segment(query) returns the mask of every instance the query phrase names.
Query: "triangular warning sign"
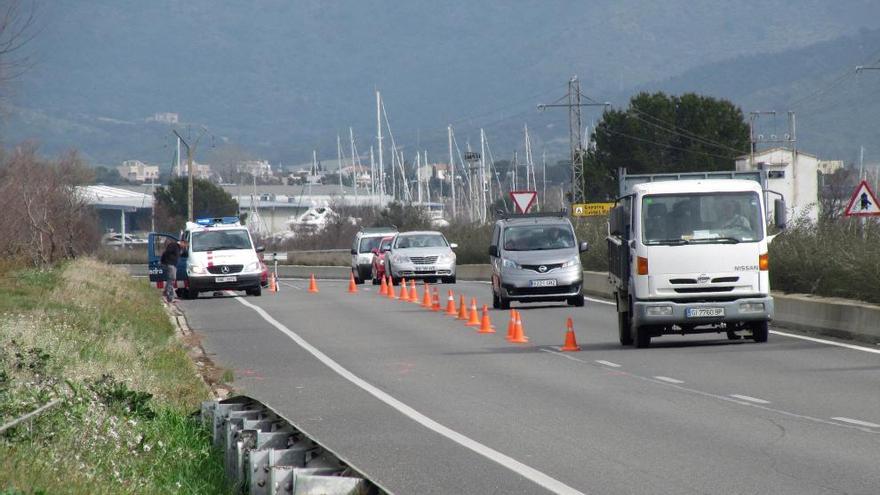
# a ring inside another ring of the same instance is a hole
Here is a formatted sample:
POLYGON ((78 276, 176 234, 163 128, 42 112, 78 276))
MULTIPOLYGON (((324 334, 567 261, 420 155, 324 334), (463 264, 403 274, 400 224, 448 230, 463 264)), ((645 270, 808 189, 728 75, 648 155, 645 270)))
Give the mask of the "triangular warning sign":
POLYGON ((529 208, 532 206, 535 201, 537 193, 536 191, 511 191, 509 194, 519 213, 527 213, 529 208))
POLYGON ((862 180, 856 189, 845 211, 845 216, 880 216, 880 206, 875 195, 870 188, 867 182, 862 180))

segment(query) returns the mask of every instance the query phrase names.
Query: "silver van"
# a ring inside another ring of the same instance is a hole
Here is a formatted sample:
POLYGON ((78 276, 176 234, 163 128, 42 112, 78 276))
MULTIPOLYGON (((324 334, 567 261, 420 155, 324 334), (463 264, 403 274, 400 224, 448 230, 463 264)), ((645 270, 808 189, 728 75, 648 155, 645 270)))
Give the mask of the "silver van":
POLYGON ((492 272, 493 307, 497 309, 509 309, 511 301, 530 302, 564 301, 573 306, 584 306, 582 290, 583 269, 580 260, 580 253, 588 249, 587 242, 577 243, 573 227, 564 211, 558 213, 527 214, 523 215, 501 214, 495 225, 489 250, 492 272))
POLYGON ((383 237, 397 235, 397 227, 380 227, 378 228, 363 228, 357 232, 353 241, 350 252, 351 254, 351 271, 357 284, 361 284, 368 280, 372 279, 373 262, 374 250, 378 249, 379 244, 383 237))

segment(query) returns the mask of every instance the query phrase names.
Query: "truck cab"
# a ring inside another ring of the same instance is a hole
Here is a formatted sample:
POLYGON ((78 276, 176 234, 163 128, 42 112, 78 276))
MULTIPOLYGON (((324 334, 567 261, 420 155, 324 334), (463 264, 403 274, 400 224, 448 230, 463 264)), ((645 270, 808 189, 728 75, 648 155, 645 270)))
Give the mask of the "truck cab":
MULTIPOLYGON (((738 176, 734 173, 729 177, 685 176, 672 180, 654 180, 649 176, 642 176, 643 180, 620 178, 626 189, 611 213, 609 224, 609 275, 616 294, 620 344, 647 347, 653 337, 669 334, 725 332, 730 339, 740 338, 739 332, 748 332, 756 342, 766 342, 774 309, 769 283, 768 245, 772 240, 766 225, 765 191, 760 176, 738 176)), ((784 227, 784 202, 776 205, 777 227, 784 227)))

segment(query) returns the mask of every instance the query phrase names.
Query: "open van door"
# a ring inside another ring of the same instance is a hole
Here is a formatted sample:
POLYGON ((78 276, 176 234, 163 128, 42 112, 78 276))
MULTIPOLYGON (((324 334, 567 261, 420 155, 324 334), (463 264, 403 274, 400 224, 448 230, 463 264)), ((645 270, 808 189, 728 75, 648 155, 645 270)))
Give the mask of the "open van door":
MULTIPOLYGON (((165 274, 160 260, 165 248, 166 244, 171 241, 179 241, 178 237, 172 234, 151 232, 148 236, 148 243, 147 247, 148 257, 148 272, 150 282, 155 282, 158 288, 164 287, 165 274)), ((177 280, 181 282, 186 279, 186 259, 182 252, 178 263, 177 280)))

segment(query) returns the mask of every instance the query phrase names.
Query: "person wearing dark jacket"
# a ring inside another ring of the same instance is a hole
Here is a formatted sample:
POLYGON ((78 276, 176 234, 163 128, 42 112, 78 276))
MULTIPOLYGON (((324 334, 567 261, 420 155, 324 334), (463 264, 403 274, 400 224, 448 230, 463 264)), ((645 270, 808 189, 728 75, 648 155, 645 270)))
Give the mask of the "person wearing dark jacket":
POLYGON ((171 239, 166 245, 160 260, 162 265, 165 278, 164 296, 167 302, 172 303, 175 299, 175 291, 177 267, 182 251, 185 247, 185 241, 178 242, 171 239))

